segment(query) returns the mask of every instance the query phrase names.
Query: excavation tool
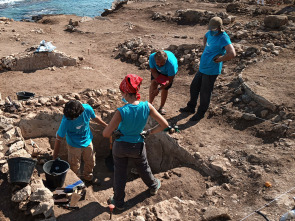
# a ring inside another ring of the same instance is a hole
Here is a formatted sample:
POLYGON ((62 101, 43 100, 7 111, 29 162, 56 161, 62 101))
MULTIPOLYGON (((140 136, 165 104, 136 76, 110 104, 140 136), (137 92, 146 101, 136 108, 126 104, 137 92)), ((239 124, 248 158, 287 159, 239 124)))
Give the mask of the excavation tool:
POLYGON ((115 207, 113 204, 109 204, 110 214, 110 220, 112 220, 112 216, 113 210, 115 207))
POLYGON ((110 144, 110 152, 108 156, 105 160, 105 163, 109 171, 113 172, 114 170, 114 165, 112 153, 112 135, 109 140, 110 144))
POLYGON ((73 194, 72 192, 71 199, 69 205, 71 208, 75 208, 77 203, 81 198, 82 196, 79 194, 74 192, 73 194))
POLYGON ((174 126, 168 126, 168 127, 164 129, 164 131, 169 132, 171 134, 175 133, 176 132, 180 132, 178 126, 176 125, 172 125, 174 126))
POLYGON ((31 139, 30 138, 31 144, 31 145, 33 148, 32 156, 36 156, 34 157, 38 156, 39 152, 39 147, 36 142, 35 142, 31 139))

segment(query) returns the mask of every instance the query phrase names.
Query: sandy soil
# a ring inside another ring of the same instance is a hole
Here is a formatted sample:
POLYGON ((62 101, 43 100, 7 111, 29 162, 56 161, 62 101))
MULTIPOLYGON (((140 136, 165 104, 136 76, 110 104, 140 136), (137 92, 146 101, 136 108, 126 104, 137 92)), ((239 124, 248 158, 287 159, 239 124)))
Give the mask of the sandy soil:
MULTIPOLYGON (((239 220, 256 210, 294 186, 294 139, 274 130, 275 125, 268 121, 246 121, 235 117, 235 104, 230 112, 226 105, 236 98, 235 91, 237 83, 236 76, 232 71, 239 59, 235 59, 227 64, 228 71, 217 79, 210 110, 204 119, 197 124, 187 121, 191 116, 178 112, 179 108, 185 106, 189 98, 189 85, 193 78, 185 66, 180 67, 173 86, 170 91, 166 106, 168 122, 179 125, 181 133, 173 135, 180 144, 192 152, 198 152, 204 159, 211 161, 227 158, 232 166, 221 178, 216 179, 200 175, 199 168, 182 167, 174 169, 184 176, 174 176, 168 180, 163 179, 163 174, 155 175, 163 180, 163 187, 157 196, 151 198, 141 187, 142 181, 131 176, 130 181, 127 185, 126 194, 130 207, 123 213, 114 217, 124 215, 137 208, 177 196, 183 199, 192 199, 198 201, 200 210, 211 205, 227 207, 232 220, 239 220), (222 188, 213 196, 205 196, 206 189, 215 186, 221 186, 225 183, 230 186, 229 190, 222 188), (267 188, 263 186, 266 181, 272 182, 273 188, 267 188)), ((22 52, 27 48, 38 45, 41 40, 52 41, 58 50, 74 57, 83 57, 83 61, 75 67, 58 68, 54 71, 48 70, 39 70, 32 73, 26 73, 19 71, 0 72, 0 91, 3 99, 8 96, 15 99, 17 91, 32 91, 38 96, 51 96, 71 92, 80 92, 87 88, 96 89, 118 88, 120 82, 127 73, 134 73, 143 77, 142 94, 143 100, 148 99, 148 93, 150 74, 149 70, 141 70, 133 64, 127 63, 115 58, 116 54, 114 50, 121 42, 140 36, 145 43, 161 48, 166 48, 170 45, 193 44, 202 44, 202 38, 206 31, 206 26, 196 25, 178 25, 172 22, 153 21, 151 17, 154 12, 174 12, 179 9, 186 9, 190 8, 224 12, 226 3, 210 3, 191 1, 168 0, 164 3, 151 1, 130 3, 106 17, 85 22, 79 24, 78 29, 89 33, 65 32, 69 19, 80 20, 81 18, 70 15, 49 16, 36 23, 22 22, 11 22, 7 24, 0 24, 0 57, 22 52), (175 38, 174 35, 187 35, 187 39, 175 38), (44 33, 35 33, 41 28, 44 33), (131 23, 133 28, 129 29, 131 23)), ((294 118, 295 107, 294 98, 294 48, 283 50, 279 56, 266 59, 245 69, 243 74, 256 93, 270 100, 290 113, 290 119, 294 118)), ((60 216, 59 220, 71 220, 78 217, 82 220, 98 220, 109 219, 105 201, 112 192, 112 174, 101 170, 98 176, 105 176, 105 181, 101 187, 88 187, 89 199, 82 203, 79 211, 70 212, 56 208, 56 217, 60 216)), ((292 198, 293 191, 263 210, 270 220, 278 220, 279 216, 286 211, 292 209, 292 198)), ((11 203, 7 194, 0 204, 1 208, 0 215, 1 220, 24 220, 21 214, 11 212, 15 205, 11 203)), ((242 14, 237 16, 236 22, 245 23, 254 19, 252 15, 242 14)), ((0 190, 6 192, 10 187, 2 174, 0 180, 0 190)), ((261 216, 255 214, 247 220, 264 220, 261 216)), ((273 6, 273 10, 279 10, 287 5, 273 6)), ((254 18, 263 21, 264 16, 259 16, 254 18)), ((252 45, 261 46, 264 44, 252 42, 252 45)), ((159 98, 156 98, 155 106, 159 106, 159 98)), ((249 4, 249 9, 257 6, 249 4)), ((195 220, 201 220, 198 214, 195 220)), ((293 122, 290 127, 295 127, 293 122)))

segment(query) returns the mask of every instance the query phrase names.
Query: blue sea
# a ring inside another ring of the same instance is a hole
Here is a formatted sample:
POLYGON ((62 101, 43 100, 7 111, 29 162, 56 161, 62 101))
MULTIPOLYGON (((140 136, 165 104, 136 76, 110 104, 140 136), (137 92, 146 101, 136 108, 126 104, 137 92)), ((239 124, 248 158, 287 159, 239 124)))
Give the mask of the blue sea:
POLYGON ((32 16, 43 14, 74 14, 80 16, 87 16, 91 17, 100 16, 104 9, 110 9, 112 4, 113 0, 0 0, 0 17, 6 17, 11 18, 15 20, 27 19, 31 20, 32 16))

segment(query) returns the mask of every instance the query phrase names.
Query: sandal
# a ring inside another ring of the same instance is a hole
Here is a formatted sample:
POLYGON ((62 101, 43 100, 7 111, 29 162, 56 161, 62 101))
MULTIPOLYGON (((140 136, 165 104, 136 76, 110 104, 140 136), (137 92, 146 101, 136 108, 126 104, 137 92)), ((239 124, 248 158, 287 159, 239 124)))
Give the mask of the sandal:
POLYGON ((158 111, 161 115, 165 115, 166 113, 165 109, 162 107, 161 108, 160 107, 158 111))

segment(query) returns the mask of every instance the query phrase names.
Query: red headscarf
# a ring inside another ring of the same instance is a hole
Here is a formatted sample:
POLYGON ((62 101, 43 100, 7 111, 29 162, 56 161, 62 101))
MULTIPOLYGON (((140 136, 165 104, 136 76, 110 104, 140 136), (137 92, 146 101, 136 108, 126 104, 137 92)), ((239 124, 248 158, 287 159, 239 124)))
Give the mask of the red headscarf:
POLYGON ((120 90, 125 93, 136 93, 136 97, 138 101, 140 98, 140 94, 138 93, 143 79, 140 77, 134 74, 128 74, 121 83, 120 86, 120 90))

